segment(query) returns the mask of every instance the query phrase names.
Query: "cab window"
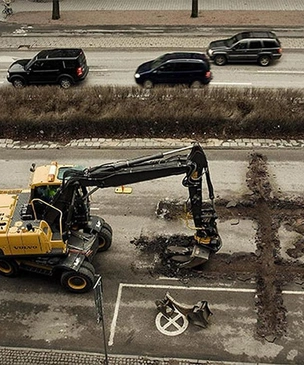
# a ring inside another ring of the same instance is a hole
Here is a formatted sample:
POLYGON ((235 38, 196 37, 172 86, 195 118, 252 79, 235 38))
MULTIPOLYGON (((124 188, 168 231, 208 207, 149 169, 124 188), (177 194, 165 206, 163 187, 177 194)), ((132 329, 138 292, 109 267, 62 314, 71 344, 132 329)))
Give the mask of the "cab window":
POLYGON ((248 47, 248 42, 240 42, 236 45, 235 45, 234 49, 239 50, 247 49, 248 47))
POLYGON ((261 42, 262 41, 258 41, 254 40, 255 41, 251 41, 250 44, 250 49, 260 49, 262 47, 261 42))

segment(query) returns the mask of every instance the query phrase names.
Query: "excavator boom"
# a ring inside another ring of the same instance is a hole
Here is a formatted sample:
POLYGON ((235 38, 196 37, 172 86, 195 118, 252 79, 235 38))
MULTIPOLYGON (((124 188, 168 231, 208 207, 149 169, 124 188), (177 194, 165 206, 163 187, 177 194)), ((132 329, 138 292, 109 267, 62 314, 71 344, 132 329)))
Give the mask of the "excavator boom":
MULTIPOLYGON (((209 171, 207 159, 202 147, 197 143, 190 146, 175 150, 125 161, 121 161, 103 164, 98 166, 81 170, 77 169, 67 169, 64 174, 61 188, 55 196, 53 200, 53 205, 61 211, 65 212, 70 211, 66 219, 67 231, 74 222, 72 212, 73 202, 78 199, 76 197, 80 189, 89 187, 102 188, 114 187, 162 178, 168 176, 184 174, 183 185, 188 188, 192 217, 196 231, 194 237, 196 244, 193 250, 191 250, 191 262, 197 266, 199 262, 205 262, 209 257, 210 251, 218 251, 221 246, 221 241, 217 231, 216 221, 217 217, 213 203, 214 197, 214 193, 209 171), (210 203, 208 208, 203 207, 203 199, 202 186, 204 178, 208 190, 210 203), (188 154, 183 153, 188 150, 188 154)), ((55 218, 57 219, 55 210, 50 210, 45 213, 45 218, 51 226, 55 218)), ((85 201, 89 193, 82 196, 85 201)), ((181 256, 173 254, 172 256, 181 256)))

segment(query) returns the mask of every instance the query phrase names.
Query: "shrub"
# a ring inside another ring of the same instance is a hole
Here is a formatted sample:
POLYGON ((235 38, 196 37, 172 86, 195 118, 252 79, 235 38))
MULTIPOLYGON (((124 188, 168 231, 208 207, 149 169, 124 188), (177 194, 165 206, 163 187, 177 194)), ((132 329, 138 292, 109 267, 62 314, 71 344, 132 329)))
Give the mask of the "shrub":
POLYGON ((302 138, 304 134, 304 92, 300 90, 244 89, 207 87, 197 90, 182 88, 156 88, 148 91, 137 87, 123 87, 97 86, 88 88, 82 87, 65 90, 55 87, 28 87, 21 90, 10 87, 0 88, 1 99, 6 101, 0 105, 0 138, 25 139, 66 140, 87 137, 121 138, 142 137, 160 137, 181 138, 186 137, 209 138, 213 137, 224 138, 250 137, 259 138, 302 138))

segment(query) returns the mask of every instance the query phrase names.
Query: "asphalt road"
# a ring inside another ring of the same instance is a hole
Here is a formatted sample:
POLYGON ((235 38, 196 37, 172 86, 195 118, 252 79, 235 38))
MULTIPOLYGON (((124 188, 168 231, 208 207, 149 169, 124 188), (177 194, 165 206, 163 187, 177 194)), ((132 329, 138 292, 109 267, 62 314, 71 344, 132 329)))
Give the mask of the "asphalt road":
MULTIPOLYGON (((183 221, 167 221, 155 216, 156 206, 160 199, 175 199, 182 201, 187 198, 187 189, 181 186, 181 176, 175 176, 154 181, 135 184, 131 195, 115 195, 112 188, 100 190, 94 194, 92 208, 94 213, 102 216, 112 225, 114 232, 114 242, 110 250, 97 256, 95 262, 96 270, 103 276, 105 313, 104 317, 109 354, 162 356, 245 363, 286 364, 302 364, 304 360, 303 346, 304 334, 302 327, 304 292, 300 283, 284 288, 283 299, 288 312, 288 331, 282 338, 267 340, 256 336, 255 282, 242 281, 224 277, 216 281, 192 278, 182 281, 153 275, 153 258, 139 252, 130 241, 143 235, 185 233, 188 229, 183 221), (165 336, 155 328, 156 307, 154 301, 162 298, 167 290, 180 302, 193 304, 200 300, 207 300, 213 313, 210 325, 204 330, 190 324, 186 332, 176 337, 165 336)), ((100 352, 103 346, 101 326, 97 324, 92 293, 77 295, 66 293, 60 286, 57 279, 26 273, 19 277, 12 279, 1 277, 0 306, 1 346, 11 346, 100 352)), ((2 171, 1 188, 7 188, 24 186, 28 183, 30 163, 44 164, 52 160, 89 166, 94 166, 107 161, 137 157, 149 154, 156 151, 124 150, 81 150, 66 149, 50 151, 25 151, 1 150, 0 166, 2 171)), ((217 199, 222 198, 234 201, 249 192, 246 182, 246 174, 251 151, 206 150, 217 199)), ((262 150, 268 159, 268 171, 275 190, 287 199, 303 196, 304 186, 302 150, 262 150)), ((224 244, 221 253, 231 255, 238 251, 255 252, 255 222, 241 219, 236 226, 234 220, 219 220, 219 228, 224 244)))
MULTIPOLYGON (((212 64, 213 80, 210 85, 218 87, 241 87, 302 88, 304 83, 304 53, 300 51, 286 51, 280 60, 272 65, 265 68, 252 64, 230 64, 220 67, 212 64)), ((90 72, 89 76, 82 85, 119 85, 124 86, 131 85, 135 85, 134 76, 135 71, 138 65, 142 63, 155 58, 164 53, 164 50, 154 51, 120 51, 115 50, 111 51, 86 51, 90 72)), ((32 58, 37 53, 34 51, 25 51, 15 50, 2 52, 0 59, 0 86, 9 85, 6 80, 6 73, 9 66, 13 61, 19 58, 32 58)), ((205 52, 203 50, 195 49, 195 51, 205 52)), ((165 51, 175 51, 169 49, 165 51)))

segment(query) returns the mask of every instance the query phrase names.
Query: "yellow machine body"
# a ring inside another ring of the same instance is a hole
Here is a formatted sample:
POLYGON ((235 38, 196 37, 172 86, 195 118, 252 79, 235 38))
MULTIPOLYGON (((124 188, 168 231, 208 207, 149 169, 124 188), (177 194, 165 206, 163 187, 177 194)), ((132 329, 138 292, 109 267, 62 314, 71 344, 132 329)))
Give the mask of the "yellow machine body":
POLYGON ((66 244, 58 234, 54 237, 52 230, 46 221, 37 219, 28 221, 21 221, 19 213, 20 207, 22 203, 26 203, 30 204, 32 199, 37 198, 43 199, 41 191, 55 191, 61 185, 61 181, 58 177, 59 168, 65 166, 59 166, 54 161, 50 165, 40 166, 33 172, 32 179, 30 183, 30 190, 14 189, 0 191, 0 248, 2 255, 7 256, 48 255, 53 253, 60 254, 64 254, 67 249, 66 244))

